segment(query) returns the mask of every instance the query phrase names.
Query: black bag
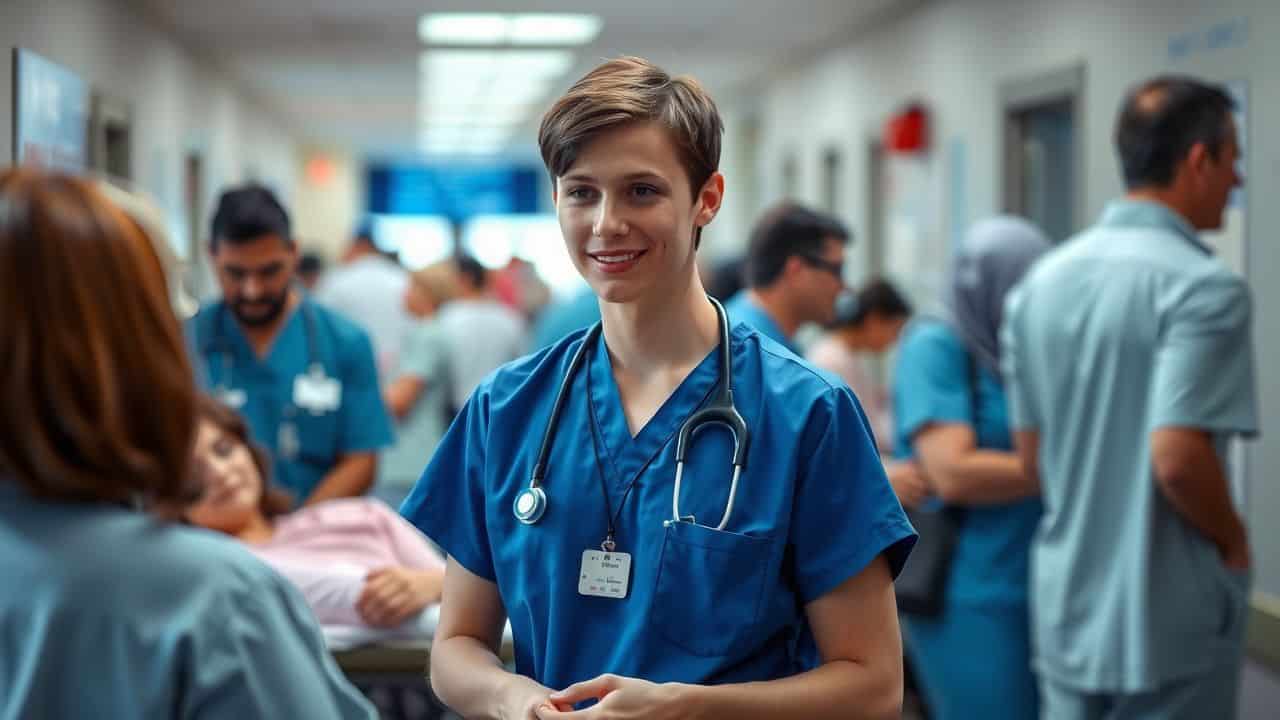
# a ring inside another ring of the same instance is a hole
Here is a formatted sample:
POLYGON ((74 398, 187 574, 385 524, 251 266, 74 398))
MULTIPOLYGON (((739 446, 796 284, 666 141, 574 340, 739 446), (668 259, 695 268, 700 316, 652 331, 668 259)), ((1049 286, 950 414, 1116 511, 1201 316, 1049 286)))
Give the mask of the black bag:
MULTIPOLYGON (((954 554, 964 522, 965 511, 962 507, 950 505, 932 510, 907 510, 907 516, 920 537, 895 582, 895 589, 898 607, 901 612, 924 617, 935 617, 941 614, 945 605, 947 586, 954 554)), ((975 360, 971 354, 968 358, 968 376, 971 406, 976 434, 979 413, 978 390, 979 377, 975 360)))
POLYGON ((952 505, 931 511, 907 510, 907 516, 919 535, 917 542, 895 582, 898 609, 904 613, 927 617, 936 617, 941 613, 945 604, 946 586, 956 545, 963 525, 963 510, 952 505))

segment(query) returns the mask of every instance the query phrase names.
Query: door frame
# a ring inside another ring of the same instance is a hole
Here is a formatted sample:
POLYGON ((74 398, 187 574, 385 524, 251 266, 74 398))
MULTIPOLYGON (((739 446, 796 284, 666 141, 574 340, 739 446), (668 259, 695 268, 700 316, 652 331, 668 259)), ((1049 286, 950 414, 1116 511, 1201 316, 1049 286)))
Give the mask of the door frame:
POLYGON ((1066 67, 1005 81, 998 87, 998 107, 1002 123, 999 164, 1002 169, 1002 209, 1006 212, 1017 212, 1023 207, 1021 150, 1023 139, 1018 117, 1022 112, 1035 107, 1067 101, 1071 103, 1073 122, 1076 131, 1072 170, 1073 190, 1072 225, 1076 228, 1082 227, 1085 220, 1084 169, 1086 138, 1084 98, 1086 78, 1086 65, 1081 62, 1066 67))

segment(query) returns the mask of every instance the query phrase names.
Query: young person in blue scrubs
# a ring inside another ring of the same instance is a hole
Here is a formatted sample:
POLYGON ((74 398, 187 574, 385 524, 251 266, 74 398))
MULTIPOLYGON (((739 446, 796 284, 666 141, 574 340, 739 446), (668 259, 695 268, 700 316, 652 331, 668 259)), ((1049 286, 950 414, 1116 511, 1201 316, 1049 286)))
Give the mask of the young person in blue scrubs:
POLYGON ((401 511, 449 553, 440 623, 432 649, 431 682, 441 698, 463 716, 478 718, 786 718, 822 716, 839 707, 849 717, 896 718, 901 705, 902 661, 892 582, 916 538, 885 477, 864 416, 850 390, 742 323, 726 331, 698 276, 694 260, 700 234, 719 209, 725 182, 717 169, 722 125, 714 103, 693 79, 674 78, 642 59, 624 58, 605 63, 577 82, 544 117, 539 138, 568 252, 601 303, 603 330, 580 331, 489 376, 469 399, 401 511), (723 428, 711 425, 692 439, 677 492, 676 434, 693 412, 716 397, 726 332, 734 401, 750 434, 744 470, 732 494, 734 442, 723 428), (545 505, 525 501, 552 407, 567 377, 565 400, 545 464, 545 505), (503 668, 496 651, 507 618, 514 634, 516 674, 503 668), (515 516, 537 506, 546 511, 529 525, 515 516), (584 349, 583 364, 570 374, 571 358, 584 349))
POLYGON ((826 324, 834 318, 836 300, 843 288, 844 249, 851 238, 846 228, 835 217, 791 203, 785 203, 764 214, 752 230, 744 268, 747 287, 739 291, 724 304, 734 322, 743 322, 796 353, 801 353, 792 341, 797 331, 805 323, 826 324))
POLYGON ((1037 487, 1026 478, 1014 452, 999 368, 998 338, 1004 297, 1050 244, 1041 231, 1019 218, 999 217, 979 222, 971 229, 952 266, 946 320, 918 319, 906 328, 898 353, 893 392, 896 456, 915 459, 937 499, 961 510, 960 533, 946 581, 944 607, 939 617, 906 616, 906 645, 933 717, 939 720, 978 718, 1024 720, 1037 718, 1037 687, 1030 665, 1027 557, 1041 512, 1037 487))
POLYGON ((378 449, 392 443, 391 425, 379 390, 375 359, 368 335, 350 321, 305 297, 293 284, 298 257, 286 211, 268 189, 250 184, 223 193, 212 223, 210 254, 222 292, 222 299, 203 308, 188 324, 187 333, 202 368, 201 379, 213 394, 246 417, 256 441, 272 453, 274 481, 294 495, 296 501, 308 503, 362 494, 374 483, 378 449))

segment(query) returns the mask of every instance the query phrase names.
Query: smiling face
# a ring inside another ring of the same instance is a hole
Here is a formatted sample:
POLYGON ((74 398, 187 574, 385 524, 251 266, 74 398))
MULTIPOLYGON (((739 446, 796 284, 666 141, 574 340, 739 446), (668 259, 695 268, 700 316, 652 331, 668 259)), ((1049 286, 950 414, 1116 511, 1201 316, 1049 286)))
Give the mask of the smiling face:
POLYGON ((200 500, 186 511, 188 520, 194 524, 230 534, 237 534, 261 514, 263 479, 248 447, 209 419, 202 419, 199 424, 195 447, 194 468, 203 490, 200 500))
POLYGON ((708 224, 718 210, 723 190, 723 178, 716 172, 695 194, 668 131, 654 122, 628 124, 601 133, 585 145, 565 174, 557 178, 555 201, 563 237, 576 268, 601 300, 614 303, 643 302, 679 294, 695 274, 695 229, 708 224))

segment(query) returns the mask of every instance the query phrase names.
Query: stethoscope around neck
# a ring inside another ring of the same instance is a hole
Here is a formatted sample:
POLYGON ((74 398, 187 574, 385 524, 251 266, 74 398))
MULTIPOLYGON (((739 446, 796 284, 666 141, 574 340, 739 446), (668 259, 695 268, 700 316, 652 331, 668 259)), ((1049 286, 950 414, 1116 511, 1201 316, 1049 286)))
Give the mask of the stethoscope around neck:
MULTIPOLYGON (((680 516, 680 494, 685 460, 693 435, 711 425, 722 425, 730 431, 734 440, 732 462, 734 470, 725 510, 715 530, 724 530, 731 516, 741 472, 745 465, 749 442, 749 434, 744 420, 734 405, 732 361, 728 320, 724 308, 713 298, 707 297, 717 311, 720 333, 718 353, 719 377, 716 387, 708 402, 688 417, 680 426, 676 448, 676 470, 672 501, 672 518, 664 523, 695 522, 692 516, 680 516)), ((548 457, 575 374, 584 362, 589 349, 601 333, 601 324, 597 323, 588 333, 572 359, 556 395, 551 415, 547 424, 529 485, 516 494, 512 509, 517 520, 526 525, 536 524, 547 511, 548 500, 544 488, 548 457)))
MULTIPOLYGON (((213 320, 213 336, 207 347, 220 355, 223 372, 215 389, 215 393, 225 399, 235 392, 233 380, 234 366, 233 350, 231 340, 223 330, 223 324, 226 319, 227 308, 224 302, 219 308, 217 316, 213 320)), ((314 314, 304 301, 298 304, 298 310, 302 315, 305 337, 308 374, 315 377, 323 376, 325 371, 319 356, 314 314)))

